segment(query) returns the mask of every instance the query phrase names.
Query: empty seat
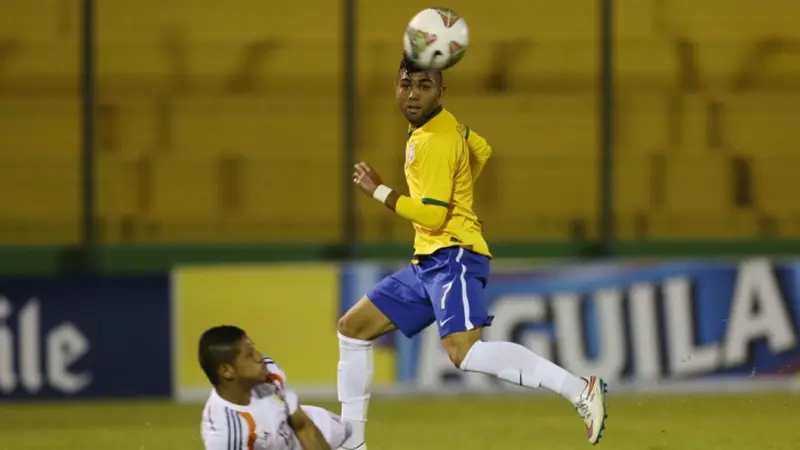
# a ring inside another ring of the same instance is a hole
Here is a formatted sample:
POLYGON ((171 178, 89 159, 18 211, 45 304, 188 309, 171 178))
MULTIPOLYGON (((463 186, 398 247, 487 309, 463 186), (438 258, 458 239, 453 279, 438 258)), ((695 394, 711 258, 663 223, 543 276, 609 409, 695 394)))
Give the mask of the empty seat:
POLYGON ((0 97, 18 97, 71 96, 77 94, 79 79, 79 47, 81 28, 78 3, 55 0, 27 1, 23 0, 9 0, 3 2, 0 20, 0 97))
POLYGON ((691 37, 713 40, 748 39, 758 36, 775 36, 800 37, 800 30, 797 26, 797 17, 800 17, 800 5, 791 0, 746 0, 732 4, 723 0, 709 0, 701 2, 690 0, 670 0, 665 3, 666 22, 671 30, 691 37))
POLYGON ((112 154, 120 161, 137 161, 141 156, 164 150, 167 128, 164 126, 168 123, 169 105, 167 98, 156 95, 136 98, 117 98, 111 95, 106 95, 98 106, 96 128, 96 152, 103 154, 112 154))
POLYGON ((27 43, 58 43, 67 39, 78 38, 81 29, 79 12, 81 6, 79 2, 66 2, 59 0, 39 0, 35 1, 23 0, 4 0, 0 17, 0 42, 4 38, 12 38, 17 41, 27 43))
POLYGON ((44 98, 53 99, 54 97, 71 98, 79 94, 80 76, 80 64, 78 44, 67 40, 60 42, 23 42, 10 44, 7 51, 3 51, 3 40, 0 35, 0 96, 7 98, 44 98))
POLYGON ((721 215, 731 210, 733 206, 733 189, 730 162, 725 156, 695 152, 691 154, 672 153, 667 155, 664 176, 665 200, 664 211, 678 215, 686 215, 701 214, 710 216, 721 215))
POLYGON ((797 19, 800 8, 797 3, 785 0, 774 0, 766 2, 755 0, 740 2, 733 6, 721 0, 712 0, 699 3, 689 0, 672 0, 665 3, 665 29, 672 35, 677 35, 692 42, 695 49, 695 59, 694 64, 699 72, 705 87, 723 90, 731 87, 752 89, 752 84, 764 86, 777 82, 796 85, 796 80, 800 72, 800 61, 791 44, 800 38, 800 30, 797 26, 797 19), (784 49, 777 45, 763 46, 767 42, 778 43, 782 41, 789 43, 784 49))
POLYGON ((219 214, 220 206, 218 167, 215 159, 178 155, 162 155, 153 164, 152 186, 154 199, 152 213, 157 216, 168 215, 173 215, 177 217, 188 216, 205 216, 211 218, 215 217, 219 214))
POLYGON ((705 39, 700 37, 690 36, 692 40, 693 57, 691 62, 701 88, 708 92, 723 92, 736 86, 740 81, 743 73, 752 71, 753 66, 743 66, 743 62, 752 57, 753 46, 757 44, 755 40, 739 40, 705 39))
POLYGON ((509 70, 512 89, 517 89, 541 91, 579 91, 583 92, 594 90, 599 76, 599 67, 600 55, 597 44, 591 41, 575 41, 548 41, 527 46, 511 63, 509 70))
MULTIPOLYGON (((553 90, 578 89, 582 90, 593 89, 597 85, 600 75, 600 63, 602 56, 598 43, 590 41, 547 41, 526 46, 516 54, 509 67, 513 86, 525 87, 530 86, 553 90)), ((614 71, 615 83, 619 92, 674 88, 677 83, 677 59, 674 44, 661 39, 639 40, 626 40, 618 39, 614 45, 614 71)))
POLYGON ((74 242, 78 235, 78 219, 80 215, 80 185, 81 176, 79 109, 77 100, 31 100, 7 100, 0 102, 0 204, 0 241, 7 243, 55 243, 74 242))
POLYGON ((768 214, 778 217, 785 217, 800 214, 800 204, 797 199, 798 190, 797 186, 798 168, 800 161, 800 155, 791 155, 754 158, 752 164, 754 175, 755 200, 759 208, 768 214))
POLYGON ((0 241, 7 244, 72 243, 77 240, 81 201, 79 159, 68 155, 54 156, 30 155, 23 159, 8 159, 0 160, 0 223, 0 241))
POLYGON ((121 0, 104 4, 97 6, 98 28, 98 39, 113 41, 135 41, 141 36, 155 36, 166 30, 187 32, 190 40, 197 41, 235 40, 244 41, 269 37, 330 39, 336 37, 341 26, 340 13, 342 9, 340 4, 318 1, 305 4, 301 7, 291 3, 268 3, 237 0, 221 3, 210 0, 195 1, 183 0, 121 0))
POLYGON ((45 217, 56 218, 76 215, 79 211, 80 193, 80 161, 74 157, 37 157, 31 155, 24 159, 0 162, 0 178, 3 184, 0 194, 0 210, 4 216, 21 218, 32 217, 45 217))
POLYGON ((171 150, 186 155, 221 155, 230 154, 291 161, 333 161, 340 156, 342 125, 340 114, 340 100, 334 97, 304 98, 285 98, 257 97, 243 98, 207 97, 190 99, 178 99, 172 102, 169 127, 171 150))
POLYGON ((615 129, 614 140, 617 158, 636 157, 642 157, 662 150, 670 145, 676 138, 671 120, 674 115, 674 98, 669 92, 638 93, 622 90, 615 100, 615 129))
POLYGON ((633 0, 615 0, 613 8, 614 15, 613 17, 614 35, 618 42, 638 42, 651 40, 660 36, 662 16, 659 2, 650 0, 649 1, 633 0))
POLYGON ((629 218, 644 211, 648 211, 652 206, 653 191, 652 178, 652 159, 646 156, 632 155, 621 155, 615 157, 613 169, 613 210, 616 215, 629 218))
POLYGON ((702 94, 690 94, 684 95, 676 94, 675 101, 675 112, 677 121, 675 130, 676 134, 674 141, 676 145, 674 151, 681 153, 706 153, 711 142, 710 125, 712 118, 712 106, 713 98, 702 94))
POLYGON ((98 216, 108 221, 114 222, 134 215, 145 209, 156 194, 152 189, 152 166, 147 165, 148 159, 144 157, 138 160, 132 159, 123 159, 114 154, 98 153, 95 159, 95 205, 98 216))
POLYGON ((153 208, 145 216, 156 224, 153 238, 165 239, 170 236, 184 240, 206 233, 209 240, 239 240, 243 232, 252 238, 255 229, 287 229, 283 236, 266 233, 262 240, 305 236, 309 239, 327 240, 338 232, 332 226, 338 223, 341 212, 341 188, 343 179, 338 99, 322 98, 277 99, 266 98, 213 98, 176 100, 171 107, 170 149, 153 157, 153 208), (187 234, 180 235, 179 223, 187 223, 187 234), (235 206, 229 205, 225 195, 234 195, 235 206), (298 184, 298 180, 314 180, 314 183, 298 184))
POLYGON ((310 95, 316 93, 334 95, 340 87, 341 61, 340 45, 334 41, 284 40, 265 40, 257 42, 212 41, 207 43, 190 41, 182 43, 179 51, 174 51, 162 43, 143 41, 121 43, 111 42, 101 44, 98 54, 98 89, 106 95, 121 93, 129 95, 140 93, 149 94, 174 92, 204 95, 210 93, 234 94, 258 91, 286 97, 288 92, 310 95))
MULTIPOLYGON (((675 43, 662 37, 656 37, 644 39, 628 38, 617 35, 613 50, 614 80, 616 91, 622 94, 644 92, 650 93, 654 91, 673 89, 677 86, 679 74, 677 52, 675 43)), ((595 47, 596 52, 600 51, 595 47)))
POLYGON ((300 219, 315 218, 315 221, 328 223, 337 220, 341 211, 342 199, 341 190, 350 179, 345 177, 340 159, 334 157, 323 159, 305 157, 299 151, 293 159, 277 160, 266 154, 261 157, 250 156, 245 159, 241 177, 242 207, 242 214, 269 219, 276 222, 294 222, 300 219), (300 179, 314 182, 298 182, 300 179))
POLYGON ((722 214, 695 212, 653 212, 648 215, 648 238, 665 240, 672 239, 751 239, 759 236, 758 219, 756 215, 748 211, 738 212, 730 211, 722 214))
POLYGON ((232 45, 202 44, 192 45, 190 52, 189 66, 193 79, 197 81, 200 89, 209 84, 206 80, 216 82, 218 87, 208 86, 208 90, 220 92, 243 90, 247 94, 247 87, 252 87, 271 96, 281 96, 285 97, 321 95, 326 96, 337 96, 341 88, 342 58, 341 44, 336 40, 318 40, 282 37, 256 46, 242 44, 232 45))
POLYGON ((286 92, 326 92, 338 89, 341 57, 339 5, 322 2, 302 8, 287 4, 276 6, 237 0, 232 3, 219 4, 211 1, 192 2, 177 0, 135 2, 126 0, 98 6, 98 77, 101 91, 108 93, 179 92, 251 92, 254 87, 262 91, 267 90, 280 95, 286 92))
POLYGON ((25 245, 30 246, 53 245, 75 245, 79 243, 82 230, 80 221, 75 216, 54 218, 49 216, 45 217, 12 217, 5 215, 0 215, 0 245, 20 246, 25 245))
POLYGON ((23 164, 37 156, 52 157, 54 161, 70 158, 77 160, 81 143, 81 125, 80 104, 77 98, 70 99, 14 100, 0 100, 0 161, 18 161, 23 164))
POLYGON ((157 41, 154 37, 143 36, 136 40, 129 42, 112 42, 101 40, 97 47, 96 78, 98 92, 101 97, 115 97, 121 95, 132 97, 147 95, 152 95, 162 92, 167 93, 177 91, 187 77, 190 81, 193 74, 190 73, 185 77, 179 72, 185 65, 174 55, 169 54, 165 46, 157 41))
POLYGON ((793 93, 770 93, 755 92, 726 96, 724 100, 724 129, 725 137, 736 151, 757 158, 797 154, 797 128, 800 123, 800 95, 793 93))

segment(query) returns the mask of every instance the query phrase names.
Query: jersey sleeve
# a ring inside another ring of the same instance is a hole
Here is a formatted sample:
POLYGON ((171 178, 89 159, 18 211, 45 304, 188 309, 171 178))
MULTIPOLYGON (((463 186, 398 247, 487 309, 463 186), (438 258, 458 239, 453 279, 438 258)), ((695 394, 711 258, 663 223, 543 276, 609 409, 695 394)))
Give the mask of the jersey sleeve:
POLYGON ((486 163, 492 154, 492 147, 488 144, 487 140, 463 124, 459 124, 458 129, 467 142, 470 155, 470 166, 473 180, 477 180, 481 173, 486 163))
POLYGON ((299 407, 299 397, 294 391, 290 389, 286 389, 283 393, 284 394, 282 398, 285 403, 288 416, 294 415, 297 411, 299 407))
POLYGON ((273 359, 265 355, 262 359, 268 373, 266 381, 275 387, 279 396, 285 403, 288 415, 294 414, 297 410, 299 406, 299 399, 296 393, 286 385, 286 374, 277 364, 273 359))
POLYGON ((452 197, 456 162, 460 145, 464 145, 456 136, 443 138, 429 139, 422 149, 419 170, 420 201, 426 205, 435 205, 448 208, 452 197))

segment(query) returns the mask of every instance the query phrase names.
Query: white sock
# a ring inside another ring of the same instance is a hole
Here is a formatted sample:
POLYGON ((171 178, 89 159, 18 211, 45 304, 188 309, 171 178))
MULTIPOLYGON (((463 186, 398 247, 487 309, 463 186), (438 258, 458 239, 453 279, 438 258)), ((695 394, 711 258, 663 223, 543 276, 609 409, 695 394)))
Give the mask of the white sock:
POLYGON ((572 403, 576 401, 586 387, 585 380, 572 374, 548 360, 541 357, 521 345, 509 342, 493 342, 477 341, 469 351, 460 366, 461 370, 492 375, 510 383, 535 389, 541 386, 560 395, 572 403))
POLYGON ((371 342, 350 338, 337 333, 339 339, 340 359, 338 365, 337 383, 338 387, 338 398, 342 405, 341 415, 345 422, 350 424, 352 428, 352 434, 341 446, 345 448, 355 449, 365 442, 365 427, 374 371, 374 365, 373 346, 371 342))

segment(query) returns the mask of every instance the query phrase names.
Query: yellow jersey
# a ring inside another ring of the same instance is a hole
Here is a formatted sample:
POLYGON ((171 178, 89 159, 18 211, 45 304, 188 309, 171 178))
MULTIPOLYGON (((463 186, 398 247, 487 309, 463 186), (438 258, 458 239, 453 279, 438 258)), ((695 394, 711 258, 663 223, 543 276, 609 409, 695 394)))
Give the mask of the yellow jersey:
MULTIPOLYGON (((474 181, 470 150, 467 143, 470 133, 468 129, 459 123, 451 113, 440 107, 425 124, 410 131, 406 147, 406 154, 404 171, 411 199, 416 199, 427 205, 434 205, 447 208, 447 215, 443 226, 439 229, 430 229, 414 222, 415 238, 414 244, 415 256, 428 255, 442 248, 458 246, 491 257, 488 246, 482 234, 482 227, 477 215, 473 210, 473 195, 474 181)), ((485 144, 481 137, 475 136, 472 139, 485 144)))

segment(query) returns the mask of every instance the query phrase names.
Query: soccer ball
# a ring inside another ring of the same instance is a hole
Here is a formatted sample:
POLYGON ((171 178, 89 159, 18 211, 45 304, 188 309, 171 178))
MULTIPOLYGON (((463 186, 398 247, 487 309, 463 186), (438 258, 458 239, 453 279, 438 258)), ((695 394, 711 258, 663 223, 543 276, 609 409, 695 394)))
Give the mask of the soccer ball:
POLYGON ((468 28, 465 20, 452 10, 445 8, 429 8, 420 12, 411 19, 404 36, 404 52, 407 58, 420 68, 424 70, 442 70, 452 67, 463 58, 469 43, 468 28))

